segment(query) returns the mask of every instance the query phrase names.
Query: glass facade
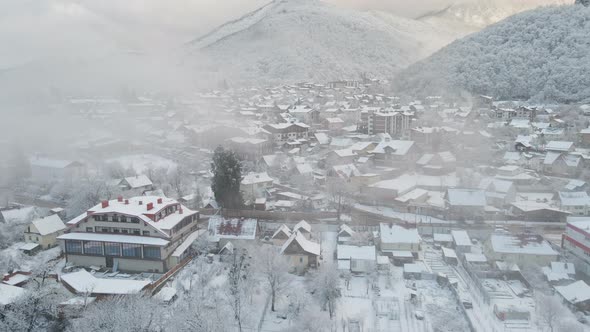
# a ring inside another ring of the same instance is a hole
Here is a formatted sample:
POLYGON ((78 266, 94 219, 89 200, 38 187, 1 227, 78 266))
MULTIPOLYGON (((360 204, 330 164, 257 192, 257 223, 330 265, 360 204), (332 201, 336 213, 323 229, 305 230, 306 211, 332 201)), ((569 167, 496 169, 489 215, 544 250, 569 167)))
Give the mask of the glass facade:
POLYGON ((91 255, 103 255, 102 246, 102 242, 92 241, 84 241, 84 254, 91 255))
POLYGON ((151 246, 144 246, 143 250, 144 254, 144 258, 156 259, 160 259, 161 257, 161 251, 159 247, 151 246))
POLYGON ((67 240, 65 244, 66 249, 66 253, 82 253, 82 243, 81 241, 73 240, 67 240))
POLYGON ((107 242, 105 244, 105 255, 112 256, 121 256, 121 244, 117 243, 107 242))
POLYGON ((127 257, 141 257, 141 245, 137 244, 128 244, 124 243, 123 245, 122 243, 122 256, 127 257))

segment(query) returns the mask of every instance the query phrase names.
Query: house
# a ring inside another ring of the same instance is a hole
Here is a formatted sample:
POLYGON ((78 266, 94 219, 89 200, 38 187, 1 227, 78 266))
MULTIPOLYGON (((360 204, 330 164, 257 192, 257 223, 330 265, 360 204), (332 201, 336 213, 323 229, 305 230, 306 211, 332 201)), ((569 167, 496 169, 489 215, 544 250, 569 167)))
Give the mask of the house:
POLYGON ((441 247, 442 251, 443 259, 446 263, 453 265, 457 265, 458 264, 458 260, 457 253, 453 249, 445 247, 441 247))
POLYGON ((590 146, 590 128, 585 128, 580 131, 580 140, 582 145, 585 146, 590 146))
POLYGON ((477 189, 460 189, 447 189, 445 200, 448 210, 449 217, 458 219, 473 218, 481 218, 484 214, 487 203, 485 193, 483 190, 477 189))
POLYGON ((478 188, 485 191, 486 201, 489 204, 499 208, 506 206, 515 201, 516 197, 516 187, 512 181, 503 180, 492 178, 484 178, 479 184, 478 188))
POLYGON ((33 220, 26 228, 24 234, 25 242, 38 244, 43 249, 47 249, 58 246, 57 237, 63 234, 67 228, 61 219, 57 214, 33 220))
POLYGON ((307 105, 295 105, 288 110, 289 114, 296 118, 300 122, 310 125, 319 121, 319 111, 315 110, 307 105))
POLYGON ((266 139, 251 137, 233 137, 227 140, 229 146, 231 150, 235 152, 241 160, 252 161, 257 161, 261 159, 264 155, 267 155, 273 152, 273 147, 271 141, 266 139))
POLYGON ((567 141, 550 141, 545 145, 545 150, 555 152, 566 152, 566 153, 575 151, 575 147, 573 142, 567 141))
POLYGON ((289 227, 284 224, 282 224, 273 234, 271 238, 271 241, 276 245, 282 246, 290 237, 292 233, 292 232, 289 228, 289 227))
POLYGON ((381 165, 389 165, 393 166, 408 165, 412 164, 417 159, 418 151, 413 141, 391 140, 386 140, 379 143, 371 153, 373 153, 376 164, 381 165))
POLYGON ((312 230, 311 225, 304 220, 302 220, 296 224, 293 228, 293 232, 295 232, 299 231, 305 238, 310 239, 312 230))
POLYGON ((565 153, 549 151, 546 154, 542 164, 542 169, 544 173, 553 175, 573 177, 579 175, 582 169, 582 158, 578 155, 576 155, 565 153))
POLYGON ((296 140, 301 139, 309 139, 309 126, 306 124, 298 122, 299 123, 290 123, 268 124, 262 128, 271 133, 273 141, 278 145, 282 145, 287 142, 296 140))
POLYGON ((337 262, 339 270, 345 270, 354 273, 370 273, 374 271, 376 267, 376 253, 375 246, 365 246, 343 245, 337 245, 337 262))
POLYGON ((416 161, 416 165, 426 174, 434 175, 438 175, 447 174, 454 171, 456 167, 456 159, 454 155, 448 151, 436 153, 428 153, 423 155, 416 161))
POLYGON ((403 265, 403 275, 404 279, 410 279, 417 280, 428 279, 428 275, 432 275, 431 271, 425 263, 421 261, 418 261, 414 263, 408 263, 403 265))
POLYGON ((454 242, 453 237, 451 234, 441 233, 434 233, 433 235, 433 239, 435 246, 440 247, 446 247, 450 248, 454 242))
POLYGON ((338 117, 327 117, 329 118, 325 118, 323 122, 324 128, 330 131, 337 131, 341 130, 344 126, 345 123, 344 120, 338 117))
POLYGON ((453 246, 458 253, 470 253, 472 244, 471 240, 467 232, 463 230, 452 230, 451 235, 453 239, 453 246))
POLYGON ((340 149, 338 150, 334 150, 329 153, 326 158, 326 162, 330 165, 340 165, 351 164, 354 160, 357 155, 350 149, 340 149))
POLYGON ((283 245, 281 249, 281 254, 287 257, 292 271, 299 274, 302 274, 310 268, 316 268, 319 263, 319 258, 321 254, 320 244, 311 241, 298 231, 293 231, 290 237, 283 245))
POLYGON ((395 251, 407 251, 412 253, 414 257, 417 257, 421 247, 420 245, 422 240, 416 228, 405 228, 401 226, 392 224, 380 223, 379 239, 380 249, 384 254, 389 254, 392 256, 395 251))
POLYGON ((583 281, 579 280, 566 286, 555 286, 555 290, 569 307, 575 310, 590 310, 590 286, 583 281))
POLYGON ((244 200, 253 201, 257 198, 266 196, 266 191, 273 187, 274 180, 269 176, 267 172, 263 172, 261 173, 250 173, 244 176, 241 181, 240 186, 240 191, 244 200))
POLYGON ((551 262, 557 260, 559 255, 542 236, 534 234, 517 234, 493 233, 484 244, 484 253, 486 257, 493 261, 510 261, 520 265, 527 264, 536 264, 540 266, 548 265, 551 262))
POLYGON ((37 156, 30 159, 31 173, 31 178, 37 182, 46 182, 67 179, 76 179, 85 175, 86 171, 85 165, 78 161, 43 158, 37 156))
POLYGON ((118 185, 121 189, 126 190, 132 190, 138 193, 142 193, 153 190, 153 184, 151 180, 145 175, 137 175, 135 176, 127 177, 121 180, 118 185))
POLYGON ((551 262, 551 265, 542 267, 542 272, 546 277, 548 282, 553 285, 562 285, 565 283, 569 284, 573 280, 575 280, 575 266, 573 263, 563 262, 551 262))
POLYGON ((562 248, 566 250, 573 256, 572 259, 576 270, 590 277, 590 217, 568 217, 565 230, 562 240, 562 248))
POLYGON ((569 212, 574 215, 584 216, 589 214, 590 208, 590 197, 587 193, 583 191, 579 192, 563 192, 561 191, 556 194, 557 201, 561 210, 569 212))
POLYGON ((339 226, 339 231, 337 237, 337 243, 339 244, 343 244, 351 241, 353 236, 356 232, 346 224, 343 224, 339 226))
POLYGON ((67 222, 68 232, 57 237, 65 254, 66 262, 72 265, 86 267, 95 266, 124 271, 141 272, 166 272, 190 254, 190 245, 195 239, 193 235, 197 230, 200 212, 191 210, 171 198, 151 196, 139 196, 127 199, 119 197, 115 200, 105 200, 77 217, 67 222), (182 247, 186 250, 176 250, 182 247))

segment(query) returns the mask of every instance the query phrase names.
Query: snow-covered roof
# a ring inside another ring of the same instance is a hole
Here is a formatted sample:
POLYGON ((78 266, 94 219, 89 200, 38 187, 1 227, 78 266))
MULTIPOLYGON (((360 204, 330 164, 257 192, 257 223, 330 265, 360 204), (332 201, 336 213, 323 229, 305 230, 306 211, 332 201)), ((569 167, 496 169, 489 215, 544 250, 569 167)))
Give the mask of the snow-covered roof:
POLYGON ((558 192, 558 196, 562 206, 586 206, 590 205, 590 198, 586 192, 580 191, 582 192, 558 192))
POLYGON ((303 175, 313 173, 313 169, 310 163, 304 163, 302 164, 297 164, 296 167, 298 172, 303 175))
POLYGON ((580 280, 566 286, 555 286, 555 290, 568 302, 574 304, 590 300, 590 286, 583 281, 580 280))
POLYGON ((474 263, 483 263, 487 262, 487 259, 485 255, 484 254, 470 253, 465 253, 465 259, 467 262, 474 263))
POLYGON ((572 148, 574 144, 573 142, 565 141, 549 141, 546 146, 546 150, 557 151, 564 152, 568 151, 572 148))
POLYGON ((33 220, 32 222, 35 227, 42 236, 50 234, 63 230, 67 228, 61 219, 57 214, 55 214, 42 218, 33 220))
POLYGON ((13 303, 21 296, 25 293, 25 290, 22 288, 1 283, 0 284, 0 305, 4 305, 2 306, 8 305, 13 303))
POLYGON ((493 192, 504 193, 508 193, 513 186, 513 182, 511 181, 502 180, 493 178, 483 178, 479 185, 479 189, 480 189, 493 192))
POLYGON ((433 240, 436 242, 453 242, 453 237, 451 234, 441 233, 434 233, 433 236, 433 240))
POLYGON ((429 271, 425 264, 424 264, 420 262, 415 262, 417 263, 405 263, 403 269, 404 273, 416 273, 429 272, 429 271))
POLYGON ((180 245, 176 248, 172 254, 173 257, 179 257, 196 241, 198 237, 205 233, 206 230, 202 229, 200 229, 188 235, 180 245))
POLYGON ((284 224, 282 224, 274 233, 271 238, 273 238, 273 239, 279 235, 279 234, 283 234, 287 236, 288 237, 290 237, 292 232, 291 231, 288 226, 287 226, 284 224))
POLYGON ((161 290, 153 297, 159 300, 164 302, 168 302, 173 300, 177 293, 176 288, 168 286, 161 288, 161 290))
POLYGON ((451 188, 457 186, 459 182, 459 178, 453 173, 443 176, 431 176, 419 174, 404 174, 396 178, 377 182, 369 186, 370 187, 397 191, 398 195, 406 193, 416 187, 430 187, 451 188))
POLYGON ((311 232, 311 225, 307 222, 304 220, 302 220, 296 224, 293 228, 293 232, 297 231, 301 231, 309 233, 311 232))
POLYGON ((138 196, 127 199, 118 199, 107 201, 107 204, 100 203, 89 209, 87 213, 84 213, 68 222, 67 225, 75 225, 90 215, 98 214, 111 213, 136 217, 148 224, 159 232, 159 234, 169 237, 170 236, 166 231, 171 229, 187 217, 199 213, 187 208, 174 199, 165 197, 153 196, 138 196), (167 207, 178 205, 178 209, 167 214, 159 219, 152 220, 148 215, 156 216, 167 207), (149 205, 153 208, 148 210, 149 205))
POLYGON ((88 241, 109 242, 122 243, 137 244, 159 246, 166 246, 170 241, 161 238, 144 236, 126 235, 116 234, 94 233, 73 232, 71 233, 66 233, 56 238, 62 240, 77 240, 88 241))
POLYGON ((93 275, 85 270, 79 270, 79 271, 67 274, 61 275, 61 281, 69 286, 77 293, 81 294, 85 293, 111 295, 122 295, 139 293, 152 282, 148 280, 113 279, 97 278, 93 275))
POLYGON ((18 248, 20 249, 18 250, 28 251, 32 250, 40 246, 39 244, 32 242, 28 242, 30 243, 26 243, 18 248))
POLYGON ((417 244, 421 242, 421 238, 416 228, 407 229, 403 227, 396 225, 391 225, 384 223, 380 223, 380 235, 382 243, 402 243, 417 244))
POLYGON ((345 234, 348 236, 352 236, 355 232, 354 230, 347 225, 345 224, 343 224, 339 226, 339 229, 338 236, 345 234))
POLYGON ((269 176, 267 172, 263 172, 259 173, 250 173, 243 177, 241 183, 241 184, 245 185, 261 183, 268 182, 273 182, 273 179, 269 176))
POLYGON ((470 246, 472 245, 471 240, 468 234, 465 230, 452 230, 451 233, 452 236, 454 241, 457 246, 470 246))
POLYGON ((485 192, 481 190, 475 189, 448 189, 447 194, 448 201, 450 205, 455 206, 478 206, 483 207, 487 205, 486 199, 485 192))
POLYGON ((354 164, 346 164, 342 165, 336 165, 332 166, 332 169, 340 178, 347 179, 351 177, 359 176, 362 174, 354 164))
POLYGON ((152 185, 152 181, 145 175, 136 175, 138 176, 133 176, 124 178, 121 182, 126 182, 129 186, 132 189, 144 187, 152 185))
POLYGON ((208 230, 208 234, 211 241, 217 241, 220 239, 235 239, 252 240, 256 238, 257 228, 257 221, 254 219, 225 219, 222 217, 217 215, 212 217, 209 219, 208 230))
POLYGON ((508 254, 522 254, 546 256, 557 256, 558 254, 550 245, 547 241, 544 240, 541 236, 532 234, 521 234, 517 235, 501 234, 492 234, 490 238, 491 245, 494 252, 508 254))
POLYGON ((323 133, 315 133, 314 135, 317 140, 319 144, 324 145, 325 145, 329 144, 330 140, 330 138, 327 134, 323 133))
POLYGON ((390 152, 395 155, 400 155, 402 156, 407 154, 414 145, 414 141, 392 140, 390 141, 383 141, 378 144, 372 152, 379 154, 383 154, 387 151, 391 151, 390 152))
POLYGON ((340 260, 352 259, 361 260, 367 260, 376 261, 376 253, 375 246, 364 246, 342 245, 337 245, 337 259, 340 260))
POLYGON ((573 263, 561 262, 551 262, 551 270, 555 272, 568 274, 569 275, 574 275, 576 274, 575 269, 575 267, 573 263))
POLYGON ((281 254, 283 254, 287 248, 289 248, 293 242, 297 243, 301 247, 303 251, 318 256, 321 254, 320 244, 311 241, 306 238, 302 233, 298 231, 294 231, 290 237, 283 245, 281 249, 281 254))
POLYGON ((452 249, 451 248, 441 247, 444 257, 451 258, 457 258, 457 256, 456 252, 452 249))

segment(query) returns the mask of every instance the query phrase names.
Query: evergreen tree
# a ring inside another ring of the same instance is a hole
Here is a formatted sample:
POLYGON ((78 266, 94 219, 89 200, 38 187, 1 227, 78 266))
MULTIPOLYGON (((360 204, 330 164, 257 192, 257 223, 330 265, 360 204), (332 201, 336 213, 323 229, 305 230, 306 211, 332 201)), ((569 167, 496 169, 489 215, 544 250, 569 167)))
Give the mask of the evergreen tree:
POLYGON ((226 150, 219 146, 214 152, 213 161, 211 165, 213 174, 213 178, 211 187, 214 193, 216 201, 224 208, 238 208, 242 206, 243 202, 240 191, 241 173, 241 164, 234 152, 230 150, 226 150))

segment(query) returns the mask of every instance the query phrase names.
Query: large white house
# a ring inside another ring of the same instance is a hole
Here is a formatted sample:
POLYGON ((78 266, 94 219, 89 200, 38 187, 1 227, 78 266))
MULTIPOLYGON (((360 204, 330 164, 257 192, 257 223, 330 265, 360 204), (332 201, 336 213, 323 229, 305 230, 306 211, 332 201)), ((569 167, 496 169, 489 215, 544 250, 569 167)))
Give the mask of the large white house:
POLYGON ((142 272, 164 272, 181 262, 189 253, 190 246, 183 243, 196 240, 192 233, 196 232, 200 213, 187 208, 171 198, 150 196, 140 196, 128 199, 105 200, 67 223, 70 232, 58 237, 68 263, 85 267, 93 266, 111 268, 115 270, 142 272), (181 253, 177 248, 184 248, 181 253))
POLYGON ((590 276, 590 217, 568 217, 565 232, 563 235, 562 246, 565 249, 574 256, 572 258, 576 268, 576 270, 590 276))

